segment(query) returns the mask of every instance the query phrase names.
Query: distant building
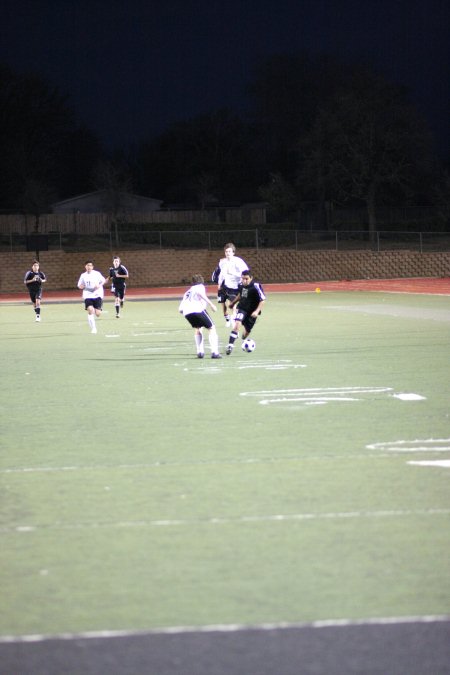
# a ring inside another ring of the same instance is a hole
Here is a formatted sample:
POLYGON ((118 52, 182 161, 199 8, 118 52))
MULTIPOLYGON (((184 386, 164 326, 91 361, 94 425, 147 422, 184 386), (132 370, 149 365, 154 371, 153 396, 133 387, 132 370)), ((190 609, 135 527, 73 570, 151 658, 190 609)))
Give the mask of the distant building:
POLYGON ((160 210, 163 203, 161 200, 145 197, 125 192, 112 192, 105 189, 80 195, 51 204, 52 212, 56 214, 79 213, 112 213, 116 215, 130 213, 146 213, 153 211, 160 210))

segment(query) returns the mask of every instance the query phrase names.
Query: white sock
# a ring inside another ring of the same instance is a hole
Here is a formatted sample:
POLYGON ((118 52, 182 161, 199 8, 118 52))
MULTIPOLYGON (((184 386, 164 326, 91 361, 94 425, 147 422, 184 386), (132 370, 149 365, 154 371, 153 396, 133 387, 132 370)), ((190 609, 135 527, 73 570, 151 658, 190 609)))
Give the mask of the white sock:
POLYGON ((203 335, 201 334, 197 334, 196 332, 195 337, 195 339, 197 351, 197 353, 204 353, 204 344, 203 335))
POLYGON ((213 354, 217 354, 218 352, 218 335, 216 330, 214 326, 209 332, 209 343, 213 354))
POLYGON ((88 322, 91 329, 95 327, 95 319, 94 315, 89 314, 88 317, 88 322))

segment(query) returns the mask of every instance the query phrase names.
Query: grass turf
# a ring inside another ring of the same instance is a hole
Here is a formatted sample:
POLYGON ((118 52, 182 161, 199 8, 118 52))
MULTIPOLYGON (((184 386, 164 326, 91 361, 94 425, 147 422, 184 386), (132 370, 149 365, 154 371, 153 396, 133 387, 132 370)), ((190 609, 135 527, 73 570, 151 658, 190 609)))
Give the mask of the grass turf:
MULTIPOLYGON (((1 577, 4 611, 0 620, 0 634, 45 634, 113 629, 148 629, 162 626, 305 621, 320 619, 444 614, 449 612, 448 569, 450 504, 447 468, 415 465, 409 461, 447 459, 450 433, 448 396, 450 315, 447 297, 354 293, 272 294, 255 329, 256 352, 246 355, 238 348, 222 361, 196 360, 192 329, 177 312, 178 301, 127 302, 119 322, 109 301, 96 335, 90 334, 82 304, 42 305, 42 322, 37 325, 30 305, 1 306, 2 391, 1 516, 1 577), (417 441, 422 450, 399 441, 417 441)), ((223 350, 228 334, 219 311, 215 315, 223 350)))

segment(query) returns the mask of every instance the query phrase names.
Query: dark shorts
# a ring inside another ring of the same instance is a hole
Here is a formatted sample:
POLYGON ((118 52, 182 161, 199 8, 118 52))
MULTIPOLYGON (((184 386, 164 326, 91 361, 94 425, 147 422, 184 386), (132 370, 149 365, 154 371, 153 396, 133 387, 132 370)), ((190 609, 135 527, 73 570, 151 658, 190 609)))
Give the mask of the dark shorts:
POLYGON ((192 313, 185 316, 186 320, 188 321, 193 328, 200 328, 205 327, 203 328, 211 329, 214 325, 210 317, 206 311, 198 313, 192 313))
POLYGON ((238 309, 237 314, 236 312, 235 320, 240 321, 246 330, 247 334, 251 332, 255 324, 257 319, 253 317, 245 311, 238 309))
POLYGON ((95 298, 86 298, 84 301, 86 311, 91 305, 96 310, 102 310, 103 299, 99 297, 95 298))
POLYGON ((35 304, 36 300, 37 299, 41 299, 42 297, 42 288, 37 289, 39 290, 31 290, 29 289, 30 298, 33 304, 35 304))
POLYGON ((113 293, 116 298, 120 298, 122 300, 124 299, 126 286, 125 285, 121 287, 114 286, 114 290, 113 293))
POLYGON ((218 304, 223 303, 227 300, 232 302, 236 297, 238 293, 238 289, 233 289, 222 285, 218 292, 218 304))

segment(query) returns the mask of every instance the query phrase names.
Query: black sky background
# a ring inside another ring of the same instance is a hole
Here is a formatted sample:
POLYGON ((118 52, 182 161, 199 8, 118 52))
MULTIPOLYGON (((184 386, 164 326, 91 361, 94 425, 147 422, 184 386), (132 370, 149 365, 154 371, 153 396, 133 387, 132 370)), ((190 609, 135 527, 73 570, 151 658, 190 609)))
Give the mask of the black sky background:
POLYGON ((92 129, 109 148, 124 146, 149 138, 163 131, 171 124, 217 108, 229 107, 241 113, 247 104, 246 88, 252 77, 254 67, 270 54, 304 51, 313 56, 325 52, 351 63, 366 63, 380 71, 390 80, 409 87, 413 102, 428 121, 441 156, 447 159, 450 142, 450 56, 449 45, 450 3, 446 0, 282 0, 265 2, 258 0, 2 0, 1 7, 0 60, 19 72, 35 71, 68 95, 79 119, 92 129))

